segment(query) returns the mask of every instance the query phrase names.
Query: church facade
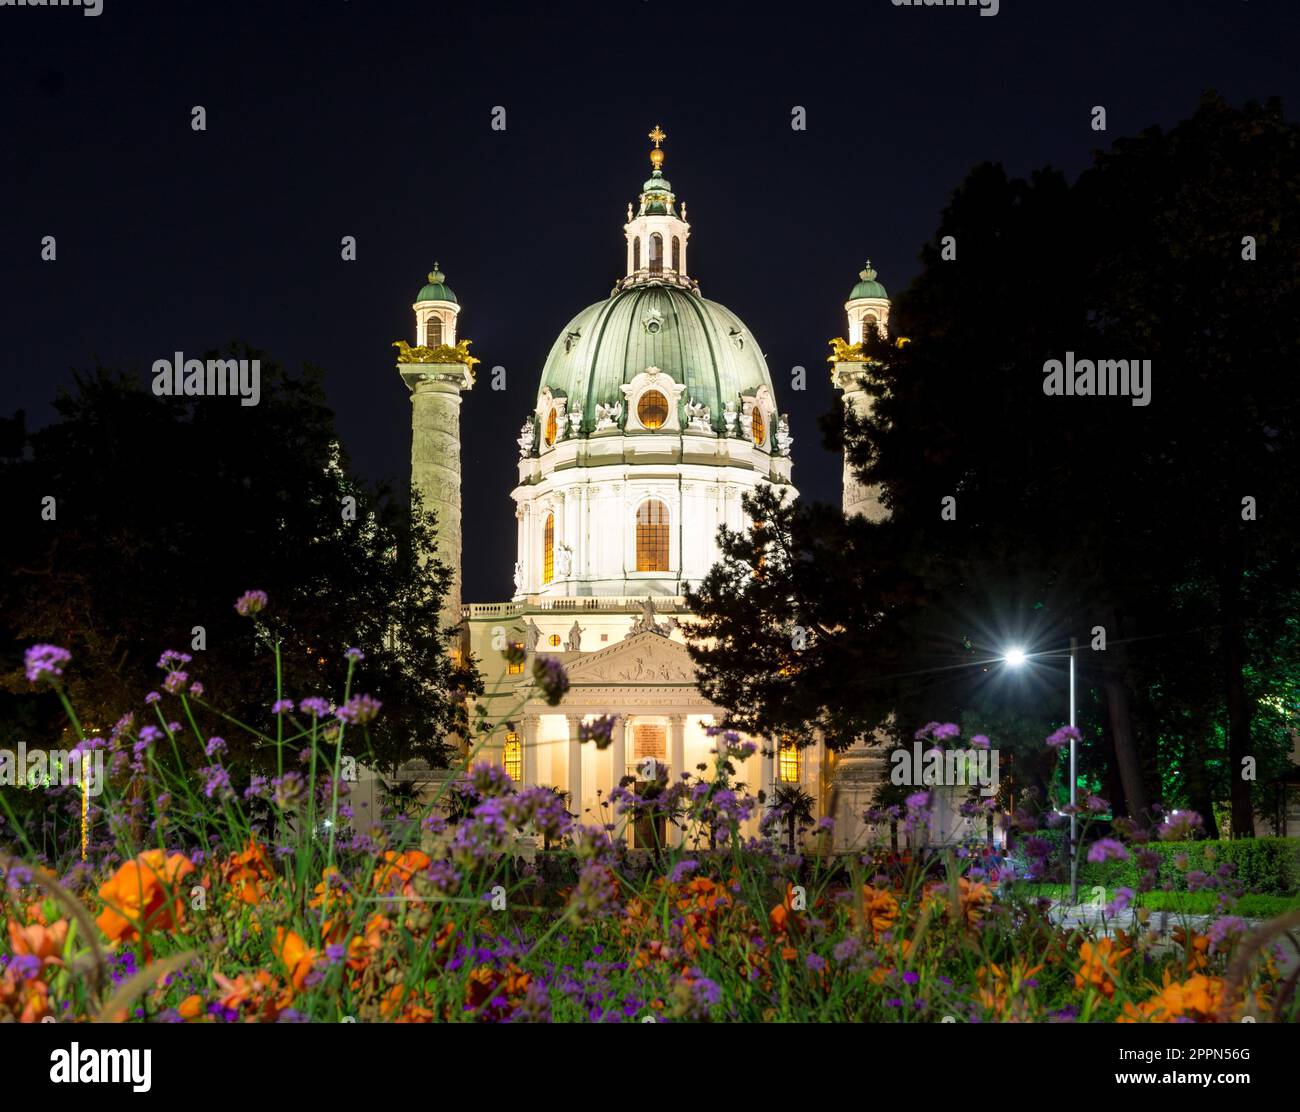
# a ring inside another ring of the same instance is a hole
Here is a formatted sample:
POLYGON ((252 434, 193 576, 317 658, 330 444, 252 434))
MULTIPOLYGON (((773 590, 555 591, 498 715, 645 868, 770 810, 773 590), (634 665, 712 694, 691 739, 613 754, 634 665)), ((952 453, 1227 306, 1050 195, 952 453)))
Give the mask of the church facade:
MULTIPOLYGON (((719 558, 718 527, 747 528, 741 497, 767 484, 797 498, 792 478, 792 437, 758 340, 736 313, 704 296, 688 265, 691 224, 662 168, 664 133, 654 128, 650 175, 626 213, 624 274, 606 298, 576 313, 552 344, 518 437, 518 480, 511 494, 518 528, 513 590, 507 601, 461 604, 462 543, 459 421, 463 394, 473 387, 472 367, 456 334, 460 303, 437 268, 414 302, 416 347, 401 344, 398 369, 412 396, 412 483, 439 520, 437 555, 455 572, 444 615, 461 626, 460 653, 472 654, 484 676, 486 724, 495 728, 484 753, 524 784, 550 785, 569 794, 569 808, 587 822, 613 821, 602 802, 625 775, 642 780, 648 759, 667 766, 671 779, 712 764, 710 728, 725 718, 699 691, 684 635, 692 620, 684 595, 719 558), (565 667, 571 686, 559 706, 550 707, 531 682, 533 654, 553 656, 565 667), (579 740, 581 726, 603 716, 617 717, 611 742, 603 749, 579 740), (509 664, 503 651, 511 644, 525 650, 527 660, 509 664)), ((796 783, 816 801, 817 815, 835 814, 839 843, 852 842, 878 775, 864 748, 837 758, 816 741, 802 748, 756 737, 760 753, 741 766, 739 777, 753 793, 796 783)), ((856 382, 862 366, 853 349, 870 323, 886 329, 890 302, 868 263, 846 304, 849 347, 831 373, 852 406, 867 404, 856 382)), ((880 515, 879 499, 845 470, 845 512, 880 515)))

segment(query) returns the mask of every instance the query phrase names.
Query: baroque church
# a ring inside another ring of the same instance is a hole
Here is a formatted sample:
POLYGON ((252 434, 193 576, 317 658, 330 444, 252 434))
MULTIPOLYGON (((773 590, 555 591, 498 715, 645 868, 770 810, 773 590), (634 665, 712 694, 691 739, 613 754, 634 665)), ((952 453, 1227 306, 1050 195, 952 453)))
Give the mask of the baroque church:
MULTIPOLYGON (((745 529, 742 495, 768 483, 794 497, 792 437, 758 339, 731 309, 704 296, 689 267, 692 224, 664 172, 663 131, 651 131, 650 173, 625 217, 625 273, 606 298, 581 310, 561 329, 546 359, 518 437, 518 480, 511 494, 518 526, 513 592, 507 601, 463 604, 460 597, 462 542, 459 433, 463 395, 474 386, 473 368, 457 335, 461 304, 437 267, 414 301, 416 347, 399 342, 399 370, 413 402, 412 483, 438 518, 437 556, 454 572, 444 611, 448 624, 461 623, 460 654, 472 654, 484 676, 487 725, 498 725, 486 754, 519 782, 552 786, 569 792, 569 809, 588 822, 608 821, 600 804, 625 775, 640 779, 648 758, 668 766, 671 779, 713 762, 707 729, 725 716, 698 691, 684 631, 691 622, 684 595, 720 557, 717 528, 745 529), (561 704, 552 708, 532 685, 531 663, 534 653, 554 656, 565 666, 571 685, 561 704), (603 749, 578 741, 581 723, 606 715, 618 716, 611 745, 603 749), (508 663, 502 650, 512 643, 527 651, 527 662, 508 663)), ((833 814, 840 846, 857 840, 881 764, 861 746, 836 756, 817 742, 802 748, 756 737, 760 752, 740 767, 738 777, 753 792, 796 783, 815 800, 818 816, 833 814)), ((838 345, 832 380, 853 406, 865 407, 857 348, 869 323, 886 330, 891 304, 869 263, 846 301, 848 345, 838 345)), ((874 490, 860 486, 845 467, 844 510, 878 519, 882 511, 874 490)), ((757 814, 744 834, 757 834, 757 814)))

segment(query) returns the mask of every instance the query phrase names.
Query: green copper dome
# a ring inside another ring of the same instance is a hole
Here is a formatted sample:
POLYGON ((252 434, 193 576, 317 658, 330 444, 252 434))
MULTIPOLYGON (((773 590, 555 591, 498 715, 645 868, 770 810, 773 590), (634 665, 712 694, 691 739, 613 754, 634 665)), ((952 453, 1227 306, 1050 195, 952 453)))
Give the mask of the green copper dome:
POLYGON ((883 285, 876 281, 877 273, 871 266, 869 259, 865 267, 859 274, 860 280, 854 287, 849 297, 850 301, 862 298, 872 298, 887 299, 888 295, 883 285))
POLYGON ((438 301, 457 302, 457 298, 451 288, 444 283, 446 278, 436 262, 434 268, 428 275, 428 284, 422 287, 417 297, 416 302, 438 301))
POLYGON ((723 429, 722 415, 728 402, 740 412, 742 394, 752 395, 761 385, 772 391, 772 382, 760 346, 741 320, 723 306, 675 286, 637 285, 616 293, 607 300, 588 307, 571 320, 552 347, 542 372, 541 387, 569 398, 569 412, 582 409, 584 433, 594 429, 596 404, 627 403, 620 388, 652 365, 686 386, 679 403, 683 406, 692 401, 708 406, 711 423, 716 432, 723 429))

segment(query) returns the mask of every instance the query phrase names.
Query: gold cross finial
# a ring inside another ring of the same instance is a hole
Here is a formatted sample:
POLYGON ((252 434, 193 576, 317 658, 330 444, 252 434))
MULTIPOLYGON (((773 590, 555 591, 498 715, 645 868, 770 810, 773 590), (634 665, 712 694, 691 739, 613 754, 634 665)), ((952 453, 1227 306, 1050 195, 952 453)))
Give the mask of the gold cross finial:
POLYGON ((663 140, 667 138, 666 133, 656 124, 647 136, 655 142, 655 147, 658 148, 663 140))

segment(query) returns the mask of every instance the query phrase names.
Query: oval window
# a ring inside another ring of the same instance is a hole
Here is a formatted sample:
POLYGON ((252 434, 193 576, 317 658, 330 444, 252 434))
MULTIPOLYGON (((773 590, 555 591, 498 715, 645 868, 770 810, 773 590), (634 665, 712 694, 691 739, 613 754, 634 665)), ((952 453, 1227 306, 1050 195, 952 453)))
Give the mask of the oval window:
POLYGON ((637 411, 638 420, 644 428, 652 430, 662 427, 668 418, 668 401, 664 394, 656 390, 647 390, 641 396, 638 402, 637 411))
POLYGON ((544 441, 547 446, 553 445, 556 439, 557 433, 557 413, 554 407, 549 412, 545 426, 544 441))
POLYGON ((765 423, 761 412, 757 405, 752 410, 752 418, 751 425, 753 440, 756 445, 763 445, 765 434, 765 423))

